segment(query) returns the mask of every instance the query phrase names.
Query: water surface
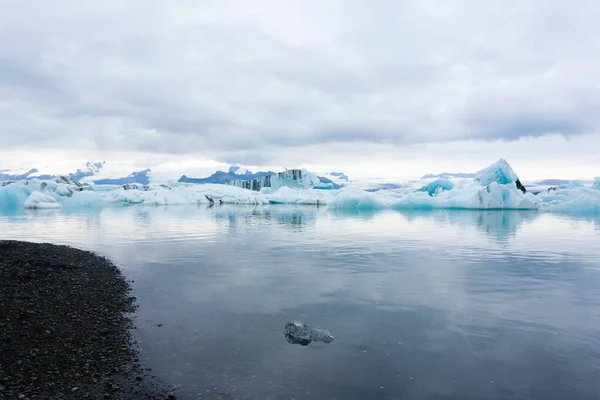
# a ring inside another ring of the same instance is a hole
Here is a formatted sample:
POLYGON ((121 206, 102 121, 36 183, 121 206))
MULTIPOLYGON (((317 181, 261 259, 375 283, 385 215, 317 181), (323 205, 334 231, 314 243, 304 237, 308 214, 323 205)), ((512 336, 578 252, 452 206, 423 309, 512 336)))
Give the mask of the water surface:
POLYGON ((158 207, 134 206, 80 211, 17 212, 0 216, 0 239, 22 239, 69 244, 103 253, 122 267, 133 283, 139 305, 136 332, 148 365, 159 378, 177 385, 182 398, 402 399, 600 399, 600 220, 597 216, 576 218, 535 212, 459 211, 344 213, 316 207, 158 207), (283 328, 291 318, 330 330, 336 339, 331 343, 291 344, 284 339, 283 328))

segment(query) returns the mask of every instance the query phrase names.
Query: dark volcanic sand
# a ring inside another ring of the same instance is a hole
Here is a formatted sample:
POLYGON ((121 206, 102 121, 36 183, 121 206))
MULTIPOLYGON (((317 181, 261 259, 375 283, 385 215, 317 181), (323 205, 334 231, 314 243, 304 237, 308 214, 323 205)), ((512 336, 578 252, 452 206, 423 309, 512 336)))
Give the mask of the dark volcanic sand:
POLYGON ((65 246, 0 240, 0 399, 57 399, 61 398, 122 399, 152 399, 175 398, 149 377, 142 368, 129 331, 132 326, 130 315, 134 310, 134 298, 129 295, 130 287, 116 266, 106 259, 92 253, 65 246))

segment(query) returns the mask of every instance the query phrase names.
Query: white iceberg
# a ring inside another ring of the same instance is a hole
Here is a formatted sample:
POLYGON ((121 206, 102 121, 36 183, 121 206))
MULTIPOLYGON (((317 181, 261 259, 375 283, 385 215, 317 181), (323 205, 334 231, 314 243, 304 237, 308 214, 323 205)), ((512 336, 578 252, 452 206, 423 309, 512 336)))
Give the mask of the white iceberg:
POLYGON ((255 191, 259 191, 263 188, 267 187, 276 190, 280 188, 285 187, 308 189, 312 189, 316 187, 326 187, 319 179, 317 175, 304 169, 287 169, 283 172, 277 173, 250 180, 235 180, 227 182, 227 185, 237 186, 238 187, 255 191))
POLYGON ((304 170, 292 170, 249 182, 252 190, 235 185, 174 183, 170 186, 157 184, 141 185, 84 185, 64 177, 48 180, 33 179, 29 181, 8 182, 0 188, 0 209, 20 207, 35 208, 57 208, 61 206, 70 208, 114 206, 134 204, 147 205, 175 205, 194 204, 210 206, 225 204, 269 205, 286 204, 325 206, 338 210, 368 210, 393 209, 400 210, 465 209, 538 210, 552 212, 578 212, 595 213, 600 212, 600 181, 597 177, 592 187, 582 187, 580 182, 573 182, 567 187, 555 188, 535 195, 524 188, 516 174, 503 158, 475 174, 475 178, 450 179, 446 178, 412 182, 400 189, 384 189, 373 192, 352 185, 332 190, 316 190, 319 186, 316 175, 304 170))
POLYGON ((56 209, 62 207, 55 198, 49 195, 42 193, 38 191, 33 191, 24 202, 24 207, 27 209, 56 209))
POLYGON ((517 175, 505 159, 501 158, 492 165, 477 172, 474 179, 475 181, 480 183, 482 186, 486 186, 494 182, 500 184, 508 184, 515 183, 517 188, 524 193, 527 191, 521 183, 517 175))
POLYGON ((495 182, 483 187, 476 183, 469 184, 449 190, 438 192, 436 196, 431 196, 426 192, 416 192, 407 194, 401 197, 397 202, 393 204, 393 208, 398 209, 522 209, 538 209, 541 201, 532 194, 528 193, 524 193, 517 187, 515 183, 505 184, 499 184, 495 182))
POLYGON ((536 196, 542 201, 540 209, 544 211, 564 213, 600 213, 600 191, 589 187, 579 187, 575 188, 557 189, 542 192, 536 196))
POLYGON ((452 190, 455 186, 454 182, 447 178, 439 178, 421 187, 417 191, 423 192, 427 192, 431 196, 436 196, 443 191, 452 190))
POLYGON ((73 195, 74 191, 72 188, 65 184, 61 183, 57 184, 55 190, 54 188, 54 192, 58 194, 60 196, 66 197, 70 197, 73 195))

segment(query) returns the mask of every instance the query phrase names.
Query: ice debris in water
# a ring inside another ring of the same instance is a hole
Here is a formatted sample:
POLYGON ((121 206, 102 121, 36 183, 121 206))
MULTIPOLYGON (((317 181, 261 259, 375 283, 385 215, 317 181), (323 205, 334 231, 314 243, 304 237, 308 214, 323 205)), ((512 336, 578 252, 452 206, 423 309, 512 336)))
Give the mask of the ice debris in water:
POLYGON ((329 331, 323 329, 315 328, 298 321, 290 321, 286 323, 284 333, 285 337, 288 342, 294 344, 298 344, 305 346, 314 341, 328 343, 332 342, 334 338, 329 331))

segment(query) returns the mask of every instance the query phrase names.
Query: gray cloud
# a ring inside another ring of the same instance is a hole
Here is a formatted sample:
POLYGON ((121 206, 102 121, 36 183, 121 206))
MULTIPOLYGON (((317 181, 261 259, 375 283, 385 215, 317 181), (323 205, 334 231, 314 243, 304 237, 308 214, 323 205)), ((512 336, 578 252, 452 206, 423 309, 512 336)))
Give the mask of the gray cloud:
POLYGON ((198 153, 218 160, 254 164, 270 162, 265 146, 284 152, 309 144, 327 146, 333 143, 373 143, 398 145, 465 140, 511 140, 554 133, 570 136, 598 132, 600 96, 597 61, 600 9, 598 2, 581 0, 572 2, 531 0, 508 6, 503 2, 447 1, 404 2, 400 1, 292 2, 183 1, 177 4, 138 2, 90 2, 58 1, 31 6, 17 2, 0 4, 0 138, 6 147, 22 145, 103 150, 127 149, 159 153, 198 153))

